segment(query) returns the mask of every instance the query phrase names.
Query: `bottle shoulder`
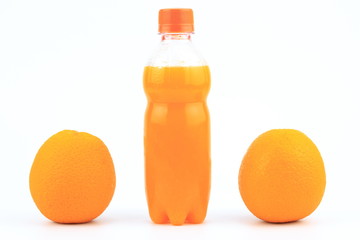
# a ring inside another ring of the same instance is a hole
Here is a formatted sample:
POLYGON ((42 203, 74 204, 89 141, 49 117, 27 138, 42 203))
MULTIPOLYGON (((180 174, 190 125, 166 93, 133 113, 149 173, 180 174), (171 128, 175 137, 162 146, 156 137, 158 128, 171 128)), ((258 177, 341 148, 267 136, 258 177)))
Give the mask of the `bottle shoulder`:
POLYGON ((206 66, 207 64, 205 60, 197 50, 194 46, 191 40, 187 40, 173 41, 161 41, 157 48, 148 61, 147 66, 165 67, 172 66, 206 66))

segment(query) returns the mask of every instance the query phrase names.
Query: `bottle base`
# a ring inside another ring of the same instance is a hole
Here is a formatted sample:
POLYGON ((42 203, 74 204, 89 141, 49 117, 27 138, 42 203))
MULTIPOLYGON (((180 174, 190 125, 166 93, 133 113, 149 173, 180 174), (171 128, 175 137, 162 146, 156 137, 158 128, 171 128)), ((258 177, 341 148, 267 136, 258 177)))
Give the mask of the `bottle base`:
POLYGON ((199 224, 203 223, 206 216, 206 210, 204 211, 198 211, 194 212, 194 211, 189 212, 169 211, 150 211, 150 216, 152 221, 156 224, 169 224, 173 225, 178 226, 186 224, 199 224))

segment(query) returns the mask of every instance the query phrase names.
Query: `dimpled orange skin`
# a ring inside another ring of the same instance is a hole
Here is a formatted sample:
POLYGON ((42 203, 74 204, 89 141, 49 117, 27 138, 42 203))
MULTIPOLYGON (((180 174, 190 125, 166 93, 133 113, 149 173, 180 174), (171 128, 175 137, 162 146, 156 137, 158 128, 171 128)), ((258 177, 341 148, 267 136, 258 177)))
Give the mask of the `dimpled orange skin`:
POLYGON ((325 190, 326 178, 323 160, 316 146, 306 135, 299 131, 291 129, 275 129, 262 134, 252 143, 243 159, 239 173, 239 187, 241 196, 247 207, 255 216, 265 221, 277 223, 297 221, 309 215, 317 208, 321 201, 325 190))
POLYGON ((43 215, 54 222, 63 223, 81 223, 88 222, 99 216, 108 206, 112 198, 115 188, 116 181, 114 167, 111 156, 106 146, 99 138, 87 133, 68 130, 64 130, 52 136, 42 145, 37 154, 33 163, 30 174, 30 188, 31 194, 36 205, 43 215))

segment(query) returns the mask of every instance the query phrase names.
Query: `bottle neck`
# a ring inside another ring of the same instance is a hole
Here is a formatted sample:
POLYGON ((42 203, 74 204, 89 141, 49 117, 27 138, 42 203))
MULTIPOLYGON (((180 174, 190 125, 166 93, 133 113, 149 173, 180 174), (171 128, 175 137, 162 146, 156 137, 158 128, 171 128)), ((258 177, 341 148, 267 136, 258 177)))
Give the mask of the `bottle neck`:
POLYGON ((191 40, 191 37, 192 33, 160 33, 161 35, 161 39, 162 41, 175 40, 187 40, 187 41, 191 40))

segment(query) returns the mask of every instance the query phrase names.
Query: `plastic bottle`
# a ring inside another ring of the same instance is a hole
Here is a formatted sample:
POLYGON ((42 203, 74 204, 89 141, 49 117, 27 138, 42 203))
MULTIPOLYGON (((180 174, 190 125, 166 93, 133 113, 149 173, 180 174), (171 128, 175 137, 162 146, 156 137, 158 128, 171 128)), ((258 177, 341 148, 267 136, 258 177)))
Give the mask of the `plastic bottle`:
POLYGON ((193 31, 193 13, 191 9, 162 9, 159 13, 159 30, 161 37, 161 42, 159 48, 151 58, 144 70, 143 83, 148 102, 145 117, 145 132, 144 136, 145 156, 145 168, 146 190, 149 212, 152 221, 156 223, 170 223, 174 225, 181 225, 185 223, 202 223, 206 216, 210 190, 211 161, 210 156, 210 124, 209 113, 206 100, 210 87, 210 74, 208 66, 202 57, 197 53, 192 44, 191 39, 193 31))

